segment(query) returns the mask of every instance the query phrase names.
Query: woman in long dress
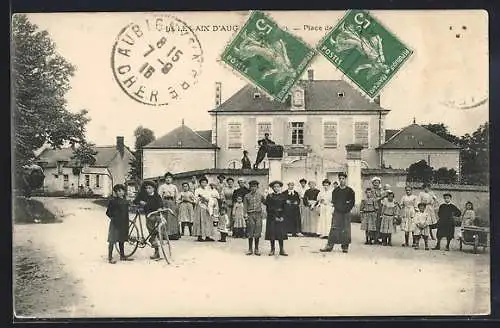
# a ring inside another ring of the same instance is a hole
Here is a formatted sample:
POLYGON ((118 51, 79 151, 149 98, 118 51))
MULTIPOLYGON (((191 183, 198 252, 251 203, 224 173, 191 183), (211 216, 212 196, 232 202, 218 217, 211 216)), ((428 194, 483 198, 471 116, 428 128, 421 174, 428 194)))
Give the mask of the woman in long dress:
POLYGON ((437 216, 435 207, 437 203, 437 196, 430 189, 430 184, 426 183, 423 186, 424 190, 419 193, 418 202, 426 205, 425 211, 429 217, 429 233, 432 240, 435 240, 433 229, 436 229, 437 220, 437 216))
POLYGON ((320 214, 318 221, 317 229, 317 233, 324 239, 328 238, 329 233, 332 219, 333 208, 332 207, 332 191, 330 187, 331 183, 328 179, 324 179, 322 183, 323 188, 318 195, 319 210, 320 214))
POLYGON ((206 177, 202 177, 199 181, 200 185, 195 191, 195 195, 196 203, 194 211, 193 234, 198 237, 197 240, 201 242, 206 241, 214 241, 213 237, 214 231, 214 227, 212 214, 209 205, 213 205, 213 200, 211 200, 213 194, 212 190, 208 185, 208 181, 206 177))
POLYGON ((317 230, 319 217, 318 200, 318 195, 320 190, 316 188, 315 182, 311 181, 309 183, 309 190, 305 191, 303 201, 304 207, 303 211, 302 234, 309 236, 317 236, 317 230))

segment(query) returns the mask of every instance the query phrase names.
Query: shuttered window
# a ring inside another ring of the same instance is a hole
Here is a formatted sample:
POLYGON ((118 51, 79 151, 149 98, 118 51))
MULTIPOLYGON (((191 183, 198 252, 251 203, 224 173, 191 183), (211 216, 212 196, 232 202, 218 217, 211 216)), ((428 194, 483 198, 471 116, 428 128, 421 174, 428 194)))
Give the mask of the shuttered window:
POLYGON ((272 123, 270 122, 259 122, 257 125, 257 140, 263 139, 265 133, 269 133, 270 139, 272 135, 272 123))
POLYGON ((369 147, 369 126, 368 122, 355 122, 354 125, 354 142, 355 144, 359 144, 367 148, 369 147))
POLYGON ((228 148, 231 149, 241 149, 242 147, 242 124, 239 122, 232 122, 228 124, 228 148))
POLYGON ((337 122, 333 122, 329 121, 331 122, 324 122, 323 127, 324 142, 324 146, 331 148, 337 148, 338 146, 338 129, 337 122))

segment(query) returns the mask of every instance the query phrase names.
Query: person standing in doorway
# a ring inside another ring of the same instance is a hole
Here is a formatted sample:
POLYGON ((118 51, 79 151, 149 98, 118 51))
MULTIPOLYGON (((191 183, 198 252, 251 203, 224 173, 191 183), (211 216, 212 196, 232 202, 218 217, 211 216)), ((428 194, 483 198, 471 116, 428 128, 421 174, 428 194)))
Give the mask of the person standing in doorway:
POLYGON ((332 192, 332 201, 334 208, 332 219, 332 223, 326 247, 320 250, 322 252, 331 252, 333 249, 335 244, 340 244, 341 246, 342 252, 347 253, 349 245, 351 242, 351 220, 350 213, 355 203, 355 194, 352 188, 348 187, 346 184, 347 174, 343 172, 338 174, 339 182, 339 187, 332 192))
POLYGON ((300 221, 300 208, 299 210, 300 197, 297 191, 294 190, 294 183, 289 181, 287 190, 282 193, 285 199, 284 215, 285 221, 286 230, 287 234, 291 234, 292 236, 296 237, 300 229, 301 222, 300 221))

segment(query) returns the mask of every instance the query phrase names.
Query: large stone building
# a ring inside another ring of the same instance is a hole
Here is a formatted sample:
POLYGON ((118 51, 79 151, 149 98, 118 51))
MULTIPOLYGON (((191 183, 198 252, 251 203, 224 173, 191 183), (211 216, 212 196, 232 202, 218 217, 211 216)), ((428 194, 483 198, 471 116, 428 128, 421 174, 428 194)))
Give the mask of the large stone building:
MULTIPOLYGON (((180 127, 144 148, 144 178, 161 175, 168 169, 175 172, 209 168, 241 168, 242 150, 247 150, 253 162, 258 149, 257 142, 265 133, 269 133, 272 140, 285 147, 283 162, 283 179, 302 177, 310 179, 318 179, 335 176, 338 172, 346 169, 346 145, 355 143, 363 145, 362 158, 363 167, 380 168, 380 160, 377 149, 385 140, 384 131, 384 122, 389 110, 380 107, 379 101, 369 102, 366 98, 344 81, 340 80, 314 80, 312 69, 308 73, 308 79, 300 81, 292 90, 291 95, 285 103, 271 101, 251 85, 247 85, 223 102, 221 100, 221 83, 217 84, 215 109, 210 111, 212 126, 211 131, 194 131, 185 126, 180 127), (192 139, 197 142, 191 148, 187 142, 192 139), (170 162, 183 163, 175 165, 170 162)), ((267 164, 265 160, 259 168, 266 168, 267 164)))

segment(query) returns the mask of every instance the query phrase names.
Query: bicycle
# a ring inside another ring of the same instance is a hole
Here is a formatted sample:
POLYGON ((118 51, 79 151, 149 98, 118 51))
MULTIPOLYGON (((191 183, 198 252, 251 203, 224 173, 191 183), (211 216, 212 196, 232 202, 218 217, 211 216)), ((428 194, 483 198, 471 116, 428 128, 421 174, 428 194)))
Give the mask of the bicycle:
MULTIPOLYGON (((129 220, 129 228, 128 239, 124 244, 124 257, 131 257, 137 250, 139 248, 143 248, 147 245, 153 247, 151 241, 151 237, 156 234, 158 235, 158 243, 167 264, 171 264, 169 259, 172 255, 170 241, 168 237, 167 220, 164 213, 167 212, 175 216, 175 214, 170 208, 163 208, 149 213, 146 217, 146 219, 153 215, 159 215, 160 217, 153 230, 148 236, 144 237, 144 234, 140 208, 137 206, 135 217, 131 220, 129 220), (137 227, 137 219, 139 222, 139 230, 137 227)), ((119 247, 118 243, 114 245, 118 251, 119 247)))

